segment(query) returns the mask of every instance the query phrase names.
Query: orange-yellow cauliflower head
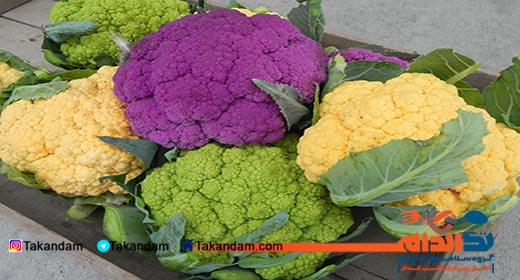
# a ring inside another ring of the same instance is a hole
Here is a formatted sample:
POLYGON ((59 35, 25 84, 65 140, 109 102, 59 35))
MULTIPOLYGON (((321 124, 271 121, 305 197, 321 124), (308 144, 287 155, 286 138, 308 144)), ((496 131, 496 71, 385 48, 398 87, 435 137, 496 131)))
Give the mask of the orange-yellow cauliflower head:
POLYGON ((124 116, 124 105, 120 103, 113 93, 112 77, 117 67, 103 67, 95 74, 87 78, 70 81, 65 91, 46 99, 39 99, 34 101, 22 100, 7 106, 0 116, 0 160, 25 172, 33 173, 38 182, 60 194, 67 196, 95 196, 108 191, 117 194, 124 193, 124 190, 108 180, 99 183, 98 178, 104 176, 128 173, 130 178, 137 176, 142 168, 142 162, 127 152, 101 141, 97 136, 107 136, 120 138, 137 139, 124 116))

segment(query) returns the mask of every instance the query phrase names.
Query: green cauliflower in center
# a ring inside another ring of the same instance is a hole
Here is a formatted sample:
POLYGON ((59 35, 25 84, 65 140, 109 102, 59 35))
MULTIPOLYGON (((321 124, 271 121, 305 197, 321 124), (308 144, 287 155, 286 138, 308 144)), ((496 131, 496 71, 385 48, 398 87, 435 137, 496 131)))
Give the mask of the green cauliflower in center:
MULTIPOLYGON (((259 227, 268 219, 283 210, 289 214, 289 221, 281 228, 263 238, 261 242, 330 242, 335 240, 353 224, 353 218, 349 209, 336 206, 330 201, 327 191, 321 186, 308 182, 303 175, 303 171, 296 164, 296 145, 298 138, 294 135, 290 135, 283 140, 271 145, 248 145, 240 147, 230 147, 214 143, 192 151, 186 151, 174 162, 168 163, 151 171, 142 183, 142 196, 158 225, 164 225, 171 216, 183 212, 187 220, 185 238, 195 241, 210 242, 228 242, 259 227)), ((299 279, 315 272, 329 255, 328 253, 304 253, 288 263, 273 267, 254 270, 265 279, 299 279)), ((200 260, 210 263, 222 263, 230 259, 227 253, 193 253, 200 260)), ((281 253, 272 253, 274 257, 281 253)))

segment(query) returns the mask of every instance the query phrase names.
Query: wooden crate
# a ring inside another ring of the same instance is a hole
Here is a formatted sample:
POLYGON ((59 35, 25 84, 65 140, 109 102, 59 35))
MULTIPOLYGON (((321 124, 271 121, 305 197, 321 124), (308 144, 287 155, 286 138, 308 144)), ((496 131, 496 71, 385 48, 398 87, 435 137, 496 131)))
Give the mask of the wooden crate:
MULTIPOLYGON (((96 247, 97 241, 106 238, 102 231, 102 211, 96 211, 92 217, 92 223, 66 219, 65 211, 71 206, 71 201, 56 195, 44 195, 38 191, 0 177, 0 216, 10 222, 28 231, 43 242, 74 242, 83 244, 84 250, 77 252, 67 252, 72 256, 78 259, 86 266, 112 279, 180 279, 179 274, 162 268, 155 257, 142 255, 134 252, 126 252, 110 251, 104 254, 99 252, 96 247)), ((371 253, 353 262, 327 279, 332 280, 361 279, 373 280, 388 279, 473 279, 479 276, 475 273, 469 274, 433 272, 397 272, 398 256, 404 255, 393 253, 371 253)), ((394 242, 398 240, 384 232, 374 221, 362 236, 356 238, 351 242, 394 242)), ((341 49, 369 44, 376 45, 375 43, 352 38, 343 37, 332 34, 325 34, 323 41, 323 46, 334 46, 341 49)), ((464 79, 474 86, 481 89, 495 79, 494 74, 481 71, 464 79)), ((378 51, 409 60, 416 56, 409 52, 392 48, 378 47, 378 51)), ((372 215, 371 210, 363 208, 356 208, 352 210, 358 223, 364 218, 372 215)), ((492 231, 496 237, 497 222, 489 225, 485 230, 492 231)), ((8 0, 7 4, 14 1, 8 0)))
POLYGON ((21 5, 30 1, 31 0, 3 0, 1 1, 0 2, 0 14, 17 7, 21 5))

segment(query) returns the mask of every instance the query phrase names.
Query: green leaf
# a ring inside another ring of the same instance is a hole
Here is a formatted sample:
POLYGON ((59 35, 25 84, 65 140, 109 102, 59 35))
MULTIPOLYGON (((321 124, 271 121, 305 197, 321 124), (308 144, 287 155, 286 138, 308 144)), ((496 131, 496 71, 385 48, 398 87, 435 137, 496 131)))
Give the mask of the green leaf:
POLYGON ((272 97, 279 107, 281 112, 284 117, 286 121, 287 126, 287 130, 290 130, 292 126, 304 117, 310 113, 309 109, 302 104, 301 96, 299 92, 294 88, 290 86, 286 85, 282 85, 274 84, 264 81, 257 79, 253 79, 253 82, 261 89, 272 97))
POLYGON ((220 270, 212 272, 211 275, 211 279, 220 280, 262 280, 259 276, 252 272, 246 270, 230 269, 223 269, 225 270, 220 270))
POLYGON ((71 219, 87 221, 88 217, 99 207, 98 205, 86 204, 80 204, 76 205, 72 205, 66 212, 66 216, 71 219))
POLYGON ((168 161, 169 162, 175 161, 179 155, 180 153, 180 149, 176 148, 173 148, 164 154, 164 156, 168 161))
POLYGON ((42 98, 48 98, 61 92, 68 88, 68 81, 55 80, 50 82, 41 84, 21 86, 16 87, 9 98, 4 104, 4 108, 13 102, 20 100, 34 100, 42 98))
POLYGON ((336 255, 328 259, 327 259, 326 263, 328 264, 332 264, 334 268, 333 272, 343 268, 345 266, 355 260, 367 254, 365 253, 341 253, 343 254, 336 255))
POLYGON ((346 76, 345 69, 347 65, 346 61, 342 55, 338 53, 334 58, 329 60, 328 65, 328 78, 326 83, 322 91, 322 97, 331 91, 343 82, 346 76))
POLYGON ((98 206, 111 205, 121 205, 128 202, 132 198, 128 195, 118 195, 110 193, 105 193, 98 196, 90 197, 75 197, 73 204, 67 211, 67 217, 72 219, 83 220, 87 219, 96 209, 98 206))
POLYGON ((50 63, 53 65, 66 69, 73 69, 74 67, 68 64, 67 60, 64 54, 61 52, 59 44, 54 42, 48 38, 44 37, 41 47, 43 51, 44 58, 50 63))
POLYGON ((237 8, 240 9, 247 9, 247 8, 239 3, 235 0, 230 0, 228 6, 229 9, 237 8))
POLYGON ((34 71, 38 69, 38 68, 31 65, 30 62, 26 61, 7 51, 0 49, 0 61, 7 63, 10 66, 18 70, 23 72, 28 71, 34 71))
POLYGON ((293 260, 298 257, 301 253, 296 252, 292 253, 288 253, 280 257, 270 258, 261 258, 252 256, 238 260, 238 266, 244 268, 251 268, 256 269, 267 268, 276 266, 281 265, 293 260))
POLYGON ((429 53, 416 58, 409 66, 407 72, 412 73, 430 73, 436 76, 440 79, 450 84, 454 84, 469 75, 477 71, 480 65, 470 58, 455 52, 451 49, 437 49, 429 53))
POLYGON ((459 81, 453 85, 457 86, 459 96, 464 99, 465 102, 470 105, 475 106, 473 107, 483 108, 484 104, 484 101, 483 96, 479 90, 464 81, 459 81))
POLYGON ((313 125, 317 123, 320 117, 319 104, 320 106, 320 94, 321 96, 319 85, 316 85, 316 90, 314 96, 312 121, 311 125, 313 125))
POLYGON ((403 67, 395 63, 388 62, 362 61, 353 61, 355 62, 348 63, 345 69, 345 77, 342 82, 347 81, 363 80, 372 81, 376 81, 385 82, 390 79, 394 78, 398 76, 404 71, 403 67))
POLYGON ((291 23, 299 29, 301 33, 310 38, 320 43, 324 33, 325 18, 321 6, 321 0, 307 0, 305 4, 300 4, 297 8, 293 8, 288 14, 287 16, 291 23))
POLYGON ((148 140, 138 139, 128 139, 120 138, 105 136, 98 136, 98 138, 104 142, 117 147, 121 148, 134 156, 138 158, 142 161, 144 166, 144 170, 149 169, 151 165, 158 147, 158 145, 153 142, 148 140))
POLYGON ((374 219, 372 217, 368 217, 364 219, 352 233, 348 234, 347 235, 336 240, 335 243, 341 242, 345 242, 362 234, 367 229, 370 224, 374 219))
POLYGON ((513 57, 513 64, 501 72, 500 73, 496 80, 486 87, 483 92, 484 102, 485 103, 484 107, 489 114, 499 122, 504 123, 518 132, 520 132, 520 59, 517 57, 513 57))
POLYGON ((12 181, 17 182, 24 185, 40 190, 48 190, 48 188, 39 183, 36 179, 34 174, 20 171, 18 168, 2 163, 0 169, 0 174, 4 176, 5 176, 12 181))
POLYGON ((126 206, 111 205, 105 204, 103 206, 105 210, 103 221, 103 229, 106 236, 113 241, 120 243, 126 242, 127 243, 137 243, 144 244, 150 242, 147 232, 148 228, 146 224, 142 223, 144 216, 139 210, 134 207, 126 206))
POLYGON ((328 276, 332 274, 336 269, 336 265, 329 265, 325 267, 324 267, 318 271, 317 271, 311 275, 308 276, 304 278, 301 279, 303 280, 318 280, 323 279, 328 276))
POLYGON ((45 36, 51 40, 56 43, 63 43, 69 38, 73 36, 80 36, 86 33, 94 31, 99 27, 97 23, 90 21, 68 21, 59 23, 52 24, 48 24, 43 27, 43 32, 45 36))
POLYGON ((97 68, 108 65, 110 66, 117 65, 118 63, 118 59, 110 55, 106 54, 97 54, 93 56, 93 60, 95 61, 97 68))
MULTIPOLYGON (((282 227, 287 223, 289 219, 289 215, 284 211, 280 211, 275 215, 267 220, 259 227, 253 231, 243 235, 235 239, 236 242, 245 243, 250 243, 259 241, 264 237, 276 231, 282 227)), ((251 254, 247 252, 243 252, 239 253, 231 253, 232 256, 242 258, 251 254)))
POLYGON ((366 151, 352 152, 340 161, 319 178, 319 183, 326 185, 334 202, 341 206, 375 206, 390 202, 398 201, 413 195, 451 187, 466 182, 467 177, 461 164, 463 160, 481 152, 484 148, 482 138, 488 133, 485 120, 481 114, 458 110, 460 116, 443 124, 440 134, 426 141, 416 141, 408 139, 393 140, 381 146, 366 151))
POLYGON ((92 75, 96 73, 97 71, 93 69, 74 69, 76 70, 63 71, 54 73, 47 77, 49 79, 54 79, 59 77, 62 80, 67 81, 84 78, 87 78, 92 75))
POLYGON ((168 244, 169 250, 165 251, 161 250, 157 251, 157 257, 166 256, 170 256, 181 252, 181 242, 183 237, 185 233, 186 219, 185 215, 183 213, 179 213, 169 218, 167 223, 158 230, 150 235, 150 240, 156 244, 168 244))
POLYGON ((403 224, 401 216, 404 211, 414 210, 420 213, 421 217, 426 217, 427 213, 436 209, 431 205, 427 205, 425 206, 397 207, 393 206, 378 206, 373 208, 374 216, 381 228, 391 235, 399 238, 405 236, 412 235, 416 233, 421 233, 425 232, 429 235, 438 235, 429 226, 424 224, 420 220, 416 223, 412 224, 403 224))

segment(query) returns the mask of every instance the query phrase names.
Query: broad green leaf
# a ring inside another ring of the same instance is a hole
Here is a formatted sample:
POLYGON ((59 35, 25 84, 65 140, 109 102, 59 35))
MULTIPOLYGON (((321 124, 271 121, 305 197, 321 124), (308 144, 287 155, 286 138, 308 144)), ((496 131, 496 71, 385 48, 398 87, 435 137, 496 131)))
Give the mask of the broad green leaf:
POLYGON ((345 74, 345 77, 342 82, 347 81, 363 80, 372 81, 376 81, 385 82, 390 79, 394 78, 398 76, 404 71, 403 67, 395 63, 388 62, 362 61, 355 61, 347 64, 344 70, 345 74))
POLYGON ((251 268, 256 269, 263 268, 267 268, 284 264, 297 258, 302 253, 288 253, 284 255, 279 257, 269 258, 261 258, 252 256, 238 260, 238 266, 244 268, 251 268))
POLYGON ((321 0, 307 0, 305 4, 300 4, 297 8, 293 8, 288 14, 287 16, 291 23, 299 29, 301 33, 314 40, 320 42, 323 36, 324 31, 325 19, 321 6, 321 0))
POLYGON ((144 166, 144 170, 147 170, 151 165, 158 147, 158 145, 153 142, 148 140, 138 139, 128 139, 120 138, 105 136, 98 136, 99 139, 108 144, 119 147, 128 152, 142 161, 144 166))
POLYGON ((103 206, 105 210, 103 221, 103 229, 106 236, 113 241, 120 243, 126 242, 127 243, 137 243, 144 244, 150 242, 150 239, 147 232, 148 228, 146 224, 142 223, 144 216, 139 210, 134 207, 127 206, 111 205, 105 204, 103 206))
POLYGON ((153 225, 155 222, 151 217, 151 216, 150 212, 146 209, 146 205, 141 197, 137 196, 134 196, 135 202, 135 207, 145 215, 145 219, 144 217, 143 222, 144 223, 153 225))
MULTIPOLYGON (((249 233, 243 235, 235 239, 236 242, 245 243, 250 243, 259 241, 264 237, 276 231, 282 227, 289 221, 289 215, 285 211, 281 211, 275 215, 264 222, 260 227, 249 233)), ((241 252, 239 253, 231 253, 231 255, 237 257, 242 258, 251 254, 247 252, 241 252)))
POLYGON ((41 84, 21 86, 16 87, 9 98, 4 104, 4 108, 13 102, 20 100, 34 100, 42 98, 48 98, 61 92, 67 89, 68 85, 67 81, 55 80, 50 82, 41 84))
POLYGON ((451 49, 437 49, 429 53, 416 58, 409 66, 407 72, 412 73, 430 73, 436 76, 440 79, 450 84, 454 84, 469 75, 477 71, 480 65, 470 58, 455 52, 451 49))
POLYGON ((48 188, 39 183, 36 179, 34 174, 29 173, 20 171, 18 168, 8 165, 4 163, 1 163, 0 172, 1 175, 5 176, 12 181, 40 190, 48 190, 48 188))
POLYGON ((150 235, 150 240, 156 244, 168 244, 169 250, 167 251, 157 251, 157 256, 170 256, 181 252, 181 242, 183 237, 185 233, 186 219, 185 215, 183 213, 179 213, 169 218, 167 223, 158 230, 150 235))
POLYGON ((302 104, 300 93, 294 88, 290 86, 286 85, 282 85, 274 84, 264 81, 257 79, 253 79, 253 82, 261 89, 272 97, 279 107, 281 112, 284 117, 286 121, 287 126, 287 130, 290 130, 292 126, 304 117, 310 113, 309 109, 302 104))
POLYGON ((462 161, 482 151, 484 147, 481 139, 488 133, 485 120, 481 114, 458 110, 460 116, 443 124, 440 134, 426 141, 416 141, 408 139, 393 140, 381 146, 366 151, 352 152, 340 161, 319 178, 319 183, 326 185, 334 202, 341 206, 376 206, 390 202, 398 201, 413 195, 451 187, 466 182, 467 177, 461 164, 462 161))
POLYGON ((322 91, 322 97, 331 91, 336 87, 343 82, 346 76, 345 71, 347 64, 343 56, 338 53, 334 58, 329 60, 328 65, 328 78, 326 83, 322 91))
POLYGON ((45 36, 51 40, 56 43, 63 43, 69 38, 73 36, 80 36, 86 33, 94 31, 99 27, 97 23, 90 21, 68 21, 59 23, 52 24, 48 24, 43 27, 43 32, 45 36))
POLYGON ((483 92, 485 107, 487 112, 499 122, 505 123, 510 127, 520 133, 520 59, 517 57, 513 57, 513 64, 501 72, 500 73, 496 80, 486 87, 483 92))
POLYGON ((465 102, 470 105, 475 106, 473 107, 483 108, 484 104, 484 101, 482 93, 476 88, 472 86, 464 81, 459 81, 453 85, 457 86, 459 96, 464 99, 465 102))
POLYGON ((212 272, 211 275, 211 279, 220 280, 261 280, 261 278, 253 272, 245 270, 229 269, 223 269, 225 270, 220 270, 212 272))
POLYGON ((336 269, 336 265, 329 265, 323 268, 308 276, 304 278, 301 279, 303 280, 318 280, 323 279, 333 273, 336 269))

